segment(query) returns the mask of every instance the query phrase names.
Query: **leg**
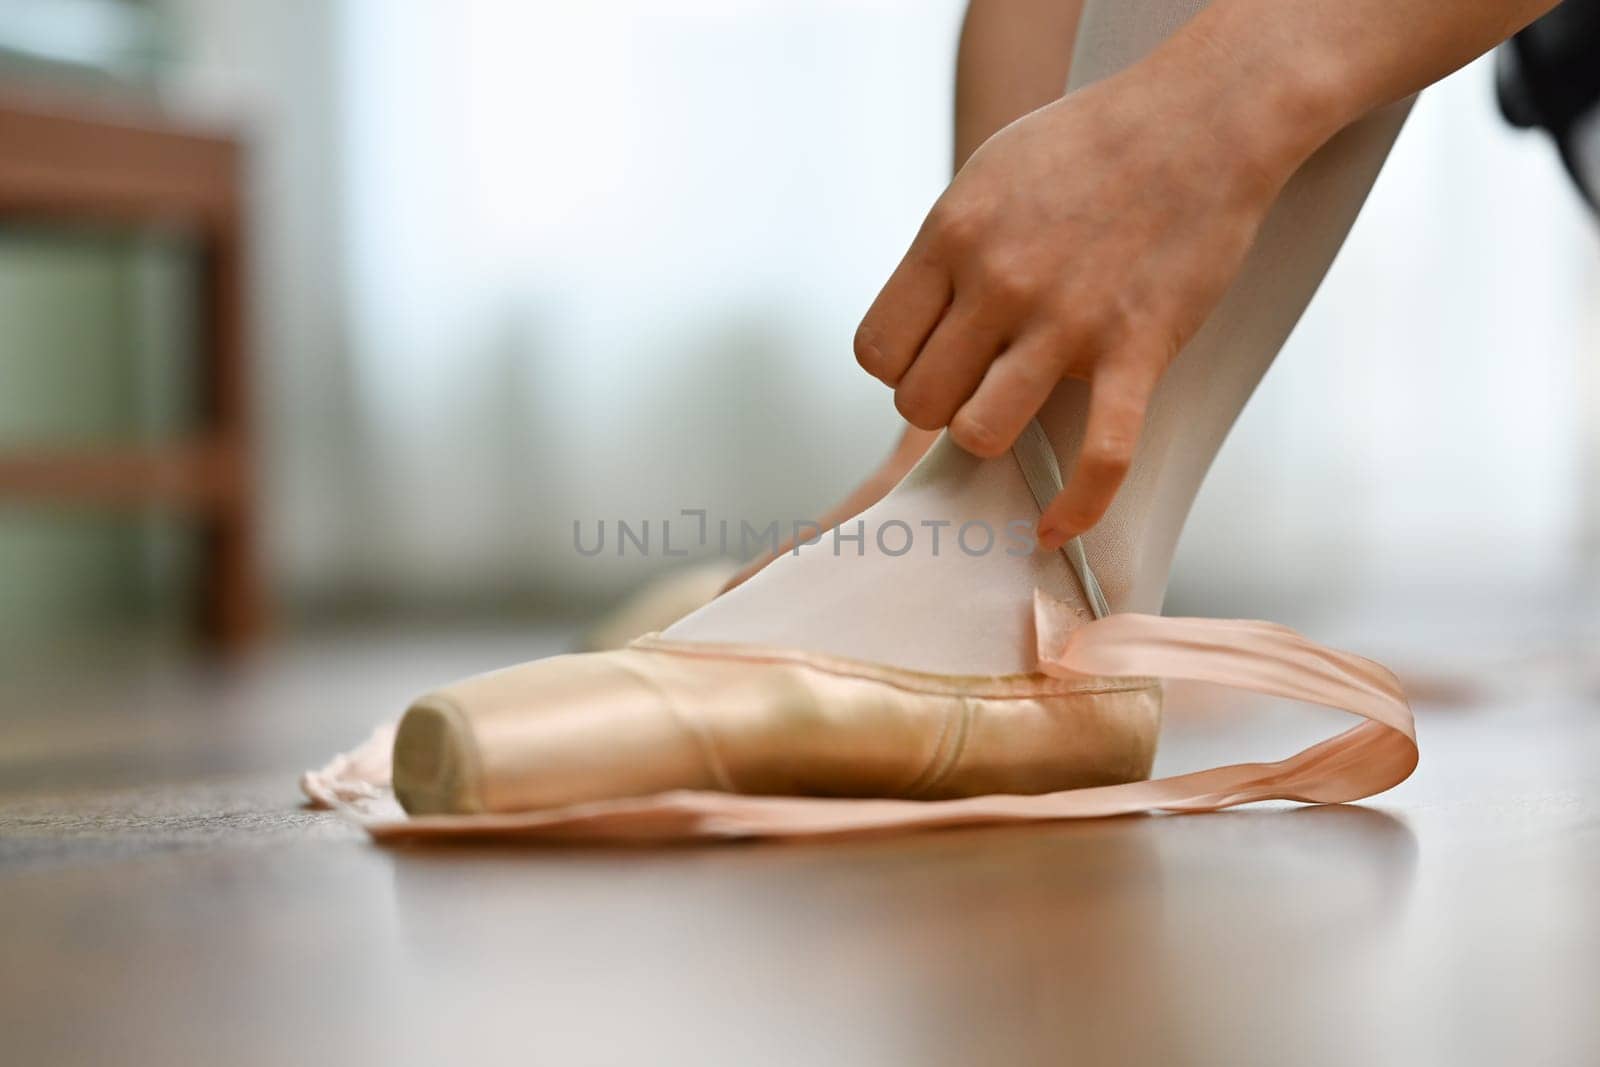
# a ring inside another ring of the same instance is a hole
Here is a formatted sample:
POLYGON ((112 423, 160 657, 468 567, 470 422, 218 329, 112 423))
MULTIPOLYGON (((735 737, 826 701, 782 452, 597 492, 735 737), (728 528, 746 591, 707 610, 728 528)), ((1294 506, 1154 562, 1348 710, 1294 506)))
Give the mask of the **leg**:
MULTIPOLYGON (((821 542, 779 561, 753 580, 674 626, 668 635, 679 639, 781 645, 948 673, 1008 673, 1032 669, 1030 594, 1035 585, 1068 596, 1076 586, 1060 556, 965 555, 951 542, 960 523, 980 518, 995 528, 1037 516, 1035 505, 1012 458, 978 461, 942 439, 904 482, 863 516, 865 544, 821 542), (910 551, 896 555, 904 536, 891 536, 886 552, 874 535, 897 521, 915 533, 910 551)), ((1371 116, 1325 145, 1289 184, 1262 230, 1239 278, 1195 340, 1181 354, 1158 392, 1135 466, 1109 514, 1085 540, 1114 610, 1158 611, 1179 532, 1206 470, 1244 403, 1284 341, 1329 266, 1403 121, 1404 106, 1371 116)), ((1197 0, 1088 0, 1080 29, 1072 77, 1074 88, 1130 65, 1201 7, 1197 0)), ((1086 389, 1067 381, 1055 392, 1040 419, 1068 469, 1082 431, 1086 389)))
MULTIPOLYGON (((1205 474, 1237 416, 1308 305, 1356 217, 1410 108, 1409 101, 1375 114, 1338 135, 1304 165, 1280 195, 1240 273, 1217 309, 1176 361, 1153 397, 1144 437, 1128 482, 1108 513, 1084 540, 1115 610, 1159 612, 1178 536, 1205 474)), ((1090 2, 1086 9, 1073 66, 1073 88, 1117 72, 1155 47, 1166 34, 1205 5, 1197 0, 1123 0, 1117 3, 1090 2)), ((1086 413, 1087 386, 1069 380, 1058 388, 1040 416, 1066 470, 1075 456, 1086 413)))

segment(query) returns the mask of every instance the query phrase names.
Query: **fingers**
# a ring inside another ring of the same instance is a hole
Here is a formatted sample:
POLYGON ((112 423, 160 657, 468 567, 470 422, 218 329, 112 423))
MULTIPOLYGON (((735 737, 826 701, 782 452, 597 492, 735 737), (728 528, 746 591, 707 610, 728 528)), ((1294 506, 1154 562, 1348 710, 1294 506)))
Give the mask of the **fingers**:
POLYGON ((908 423, 922 430, 933 431, 947 426, 957 411, 979 385, 1005 338, 992 313, 985 314, 983 302, 958 299, 955 304, 947 311, 899 381, 895 391, 895 406, 908 423))
POLYGON ((950 301, 953 288, 949 275, 927 252, 925 241, 919 236, 869 309, 855 335, 854 349, 860 367, 889 386, 896 386, 934 330, 950 301))
POLYGON ((1039 541, 1042 547, 1053 550, 1092 527, 1107 511, 1131 464, 1142 429, 1149 400, 1164 364, 1160 359, 1128 353, 1106 359, 1098 365, 1091 386, 1090 405, 1084 442, 1065 487, 1044 511, 1039 523, 1039 541))
POLYGON ((950 422, 950 436, 963 449, 982 458, 993 459, 1010 449, 1030 420, 1034 418, 1062 377, 1063 355, 1058 342, 1048 333, 1036 331, 1015 343, 993 362, 974 393, 956 412, 950 422))

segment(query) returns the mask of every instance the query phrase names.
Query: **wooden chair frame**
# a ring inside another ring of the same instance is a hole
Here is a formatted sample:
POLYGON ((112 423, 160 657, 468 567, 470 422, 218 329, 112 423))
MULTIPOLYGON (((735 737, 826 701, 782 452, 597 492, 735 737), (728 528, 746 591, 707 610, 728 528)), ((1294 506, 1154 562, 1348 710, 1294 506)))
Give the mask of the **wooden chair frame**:
POLYGON ((154 447, 54 448, 43 446, 0 453, 0 497, 130 507, 154 504, 175 508, 201 522, 204 535, 202 627, 207 636, 228 649, 247 645, 260 634, 266 615, 258 555, 245 285, 247 243, 242 145, 233 138, 184 130, 160 120, 14 102, 0 94, 0 221, 110 227, 177 223, 198 236, 200 261, 199 327, 203 428, 194 438, 154 447))

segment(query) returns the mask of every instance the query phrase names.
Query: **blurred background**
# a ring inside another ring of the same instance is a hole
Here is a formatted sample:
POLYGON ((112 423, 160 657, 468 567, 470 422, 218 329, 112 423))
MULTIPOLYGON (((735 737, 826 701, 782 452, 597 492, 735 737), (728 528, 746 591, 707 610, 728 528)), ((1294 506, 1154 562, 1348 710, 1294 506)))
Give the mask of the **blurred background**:
MULTIPOLYGON (((0 218, 0 457, 0 514, 0 644, 23 659, 73 636, 132 631, 191 640, 199 601, 237 638, 372 621, 571 623, 594 617, 675 560, 576 556, 571 524, 672 515, 686 506, 756 522, 820 513, 879 461, 898 433, 889 394, 856 370, 852 329, 947 179, 958 0, 616 0, 608 4, 458 0, 0 0, 0 109, 171 127, 186 153, 221 152, 196 215, 157 197, 146 210, 94 211, 95 174, 117 169, 114 142, 85 166, 84 196, 0 218), (214 366, 216 330, 235 314, 247 363, 214 366), (191 440, 206 450, 164 460, 171 443, 191 440), (261 613, 228 605, 260 591, 261 613)), ((1455 618, 1594 610, 1600 557, 1600 236, 1545 138, 1507 126, 1495 109, 1491 64, 1480 61, 1425 94, 1324 288, 1220 456, 1183 539, 1168 611, 1305 620, 1361 610, 1397 629, 1429 612, 1455 618)))

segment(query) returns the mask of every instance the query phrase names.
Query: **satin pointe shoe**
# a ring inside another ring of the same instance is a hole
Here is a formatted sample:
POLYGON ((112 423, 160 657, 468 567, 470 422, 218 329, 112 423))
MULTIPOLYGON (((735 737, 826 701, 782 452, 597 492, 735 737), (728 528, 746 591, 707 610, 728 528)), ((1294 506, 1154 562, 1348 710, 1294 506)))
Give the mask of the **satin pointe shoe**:
POLYGON ((397 798, 409 814, 517 812, 684 789, 744 794, 938 799, 998 793, 1032 794, 1138 780, 1149 775, 1160 724, 1161 689, 1153 678, 1063 680, 1041 675, 966 677, 935 675, 811 654, 746 646, 674 642, 649 635, 618 651, 549 658, 466 680, 422 697, 403 716, 394 743, 393 783, 397 798))
MULTIPOLYGON (((382 728, 366 745, 303 777, 301 786, 314 803, 347 809, 381 842, 460 836, 573 841, 679 841, 737 837, 831 837, 954 826, 1110 816, 1150 811, 1196 812, 1273 799, 1335 804, 1374 795, 1409 777, 1419 758, 1411 713, 1397 679, 1378 663, 1318 645, 1284 627, 1265 622, 1112 614, 1077 540, 1062 547, 1094 619, 1085 623, 1069 605, 1044 591, 1035 591, 1036 673, 1006 676, 940 676, 791 650, 642 638, 621 650, 548 659, 469 679, 418 699, 392 734, 382 728), (1364 721, 1280 761, 1226 766, 1149 780, 1161 715, 1160 677, 1201 681, 1344 710, 1364 721), (376 809, 392 785, 393 791, 407 815, 376 809)), ((1061 474, 1043 431, 1033 423, 1012 450, 1041 508, 1061 489, 1061 474)))

